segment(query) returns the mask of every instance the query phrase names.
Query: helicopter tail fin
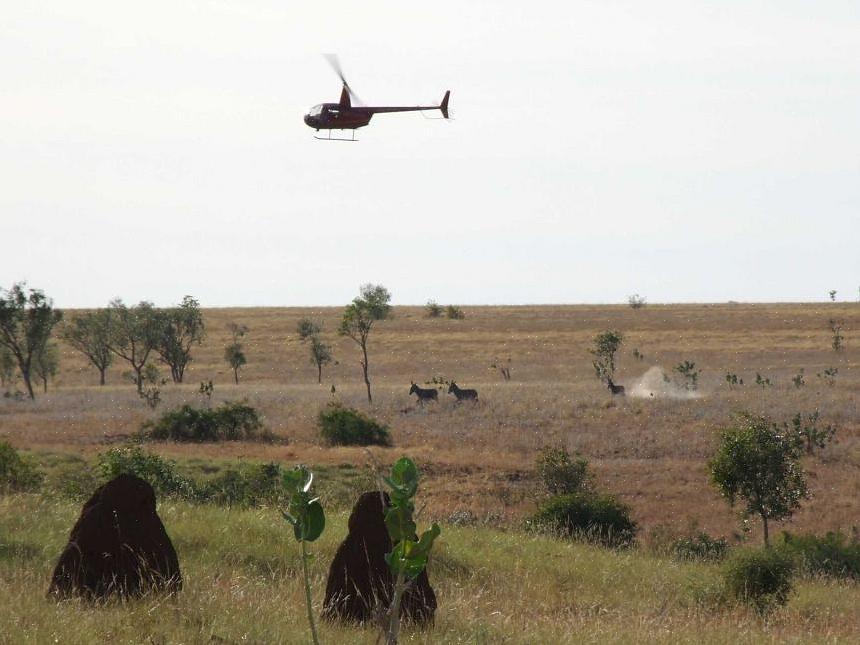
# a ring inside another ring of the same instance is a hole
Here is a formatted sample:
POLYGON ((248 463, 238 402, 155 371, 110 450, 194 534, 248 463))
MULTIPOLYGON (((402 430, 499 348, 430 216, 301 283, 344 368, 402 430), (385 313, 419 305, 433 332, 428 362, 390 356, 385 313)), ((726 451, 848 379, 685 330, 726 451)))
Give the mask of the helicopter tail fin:
POLYGON ((441 104, 439 108, 441 111, 444 118, 447 119, 449 118, 448 105, 450 94, 450 89, 445 94, 441 104))

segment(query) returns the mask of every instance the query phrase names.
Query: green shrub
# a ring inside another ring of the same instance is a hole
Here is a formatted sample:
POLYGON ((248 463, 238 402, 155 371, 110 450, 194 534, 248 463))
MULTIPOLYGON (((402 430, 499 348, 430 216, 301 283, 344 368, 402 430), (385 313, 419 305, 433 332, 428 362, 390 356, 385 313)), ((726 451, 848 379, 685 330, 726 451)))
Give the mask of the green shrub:
POLYGON ((155 421, 149 421, 144 424, 142 430, 143 436, 150 439, 186 442, 201 442, 234 441, 246 439, 271 438, 263 426, 255 409, 243 403, 225 402, 215 409, 196 409, 187 404, 177 409, 167 412, 155 421))
POLYGON ((775 606, 785 604, 792 590, 792 577, 795 569, 793 560, 789 555, 777 549, 766 547, 759 549, 746 549, 735 551, 729 558, 724 566, 723 573, 727 591, 731 597, 744 604, 751 606, 759 612, 764 613, 775 606))
POLYGON ((724 538, 713 538, 704 532, 700 532, 698 535, 680 538, 672 542, 670 549, 672 556, 680 560, 691 561, 695 560, 713 562, 723 561, 728 552, 728 541, 724 538))
POLYGON ((785 531, 779 549, 794 558, 799 570, 806 575, 818 575, 836 578, 848 578, 860 580, 860 542, 850 540, 843 532, 829 532, 823 537, 812 535, 791 535, 785 531))
POLYGON ((134 475, 150 483, 158 495, 178 495, 191 498, 195 496, 193 483, 176 472, 175 463, 165 459, 156 454, 145 451, 138 445, 113 448, 98 456, 98 468, 104 480, 110 480, 121 474, 129 474, 134 475))
POLYGON ((532 525, 541 530, 549 531, 564 536, 612 547, 627 547, 633 544, 637 528, 635 522, 629 518, 630 508, 610 496, 585 493, 576 493, 554 496, 543 502, 531 519, 532 525))
POLYGON ((547 492, 552 495, 559 495, 576 493, 589 489, 591 476, 588 470, 588 461, 579 457, 573 461, 565 447, 558 447, 547 447, 543 449, 537 461, 537 472, 547 492))
POLYGON ((318 421, 322 438, 331 445, 375 445, 390 446, 392 443, 388 427, 354 409, 345 407, 337 403, 331 403, 319 413, 318 421))
POLYGON ((259 464, 240 465, 239 469, 228 469, 210 480, 198 486, 197 497, 199 501, 221 505, 248 507, 277 504, 282 496, 281 467, 275 463, 259 464))
POLYGON ((0 441, 0 493, 25 492, 37 490, 42 483, 43 475, 28 461, 20 456, 16 450, 7 441, 0 441))

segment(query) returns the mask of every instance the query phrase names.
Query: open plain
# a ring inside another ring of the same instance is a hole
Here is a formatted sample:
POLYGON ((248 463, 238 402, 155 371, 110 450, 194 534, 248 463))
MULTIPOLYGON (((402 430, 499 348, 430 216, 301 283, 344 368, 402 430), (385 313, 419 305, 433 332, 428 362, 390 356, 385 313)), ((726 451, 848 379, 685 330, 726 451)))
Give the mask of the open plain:
MULTIPOLYGON (((161 405, 154 413, 137 396, 118 362, 109 371, 107 385, 99 387, 97 372, 70 348, 63 345, 59 375, 35 401, 0 399, 0 436, 47 468, 68 460, 92 461, 98 453, 132 438, 144 421, 185 402, 203 406, 199 382, 213 379, 215 400, 245 400, 260 410, 276 441, 199 444, 147 443, 147 447, 191 469, 243 460, 310 465, 318 470, 323 501, 336 515, 321 548, 328 554, 336 543, 351 496, 373 479, 363 476, 371 459, 365 449, 325 446, 319 437, 316 415, 332 398, 370 413, 391 427, 394 447, 371 449, 375 459, 387 465, 403 454, 414 458, 423 474, 418 502, 428 504, 421 521, 443 521, 443 545, 429 572, 440 585, 439 631, 412 637, 425 642, 556 642, 561 640, 668 641, 849 640, 860 627, 857 585, 804 581, 798 594, 770 623, 738 609, 711 613, 699 601, 713 573, 702 567, 569 545, 520 532, 540 495, 533 465, 541 447, 560 444, 590 460, 598 485, 630 505, 642 548, 693 530, 759 543, 759 523, 744 524, 709 484, 706 463, 715 449, 717 432, 743 410, 767 415, 779 423, 818 408, 823 422, 837 425, 836 443, 805 461, 812 496, 791 521, 773 525, 794 532, 850 531, 860 524, 860 335, 860 305, 853 303, 791 304, 726 304, 704 305, 465 307, 465 320, 428 319, 422 307, 395 307, 393 319, 374 325, 368 352, 375 402, 367 405, 357 345, 336 333, 342 308, 205 309, 207 337, 194 353, 183 385, 164 384, 161 405), (630 395, 613 398, 594 376, 589 348, 595 335, 613 328, 624 334, 616 379, 630 395), (303 316, 319 320, 337 362, 324 368, 322 385, 295 328, 303 316), (443 388, 438 401, 421 407, 407 394, 411 380, 423 385, 436 377, 479 390, 478 404, 458 404, 443 388), (702 372, 694 395, 670 383, 659 389, 637 388, 644 374, 656 366, 676 380, 672 368, 688 359, 702 372), (230 321, 247 325, 247 363, 237 386, 223 356, 230 321), (352 472, 353 483, 326 496, 326 473, 352 472), (830 319, 844 320, 845 349, 836 353, 831 346, 830 319), (475 529, 444 527, 456 515, 474 517, 475 529), (832 385, 817 375, 829 368, 839 369, 832 385), (504 576, 516 576, 523 588, 506 590, 504 576), (725 374, 736 373, 745 385, 729 388, 725 374), (797 388, 791 379, 803 369, 805 385, 797 388), (488 554, 506 563, 488 570, 488 554), (517 597, 530 598, 529 609, 518 606, 517 597), (503 378, 498 366, 510 367, 510 381, 503 378), (773 385, 755 385, 757 373, 773 385)), ((301 624, 300 590, 290 552, 277 542, 279 516, 259 510, 228 512, 163 502, 160 510, 191 570, 181 612, 153 603, 153 619, 142 606, 115 620, 118 641, 133 641, 138 627, 156 636, 163 620, 183 623, 163 641, 204 642, 217 635, 231 640, 304 642, 303 628, 287 631, 283 620, 301 624), (230 606, 250 601, 275 631, 264 632, 246 616, 230 624, 230 606), (223 576, 206 568, 224 562, 223 576), (287 615, 279 615, 279 602, 292 606, 287 615)), ((21 495, 4 500, 0 529, 4 623, 16 626, 6 638, 50 638, 51 626, 36 619, 49 566, 73 520, 76 505, 21 495), (26 590, 19 612, 9 594, 16 585, 26 590)), ((77 634, 73 616, 60 606, 50 619, 77 634)), ((107 614, 85 617, 96 634, 107 635, 107 614)), ((331 643, 373 638, 330 631, 331 643)), ((314 571, 322 577, 327 555, 314 571)))

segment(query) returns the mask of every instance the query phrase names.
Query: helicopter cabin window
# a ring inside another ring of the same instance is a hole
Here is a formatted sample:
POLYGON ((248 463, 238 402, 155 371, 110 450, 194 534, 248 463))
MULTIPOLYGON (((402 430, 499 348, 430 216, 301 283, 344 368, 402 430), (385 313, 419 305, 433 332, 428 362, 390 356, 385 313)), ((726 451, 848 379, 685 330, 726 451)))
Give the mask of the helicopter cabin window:
POLYGON ((310 117, 311 116, 318 116, 321 114, 323 107, 322 105, 316 105, 311 108, 309 112, 310 117))

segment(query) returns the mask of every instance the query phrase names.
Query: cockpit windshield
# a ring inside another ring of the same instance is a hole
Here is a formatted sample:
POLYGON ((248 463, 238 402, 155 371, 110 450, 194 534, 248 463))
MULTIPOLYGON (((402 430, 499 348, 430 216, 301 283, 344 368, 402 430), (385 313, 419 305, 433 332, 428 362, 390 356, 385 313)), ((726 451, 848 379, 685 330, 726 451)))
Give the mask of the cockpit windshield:
POLYGON ((318 116, 321 114, 323 107, 322 105, 317 105, 312 107, 309 111, 308 115, 311 116, 318 116))

